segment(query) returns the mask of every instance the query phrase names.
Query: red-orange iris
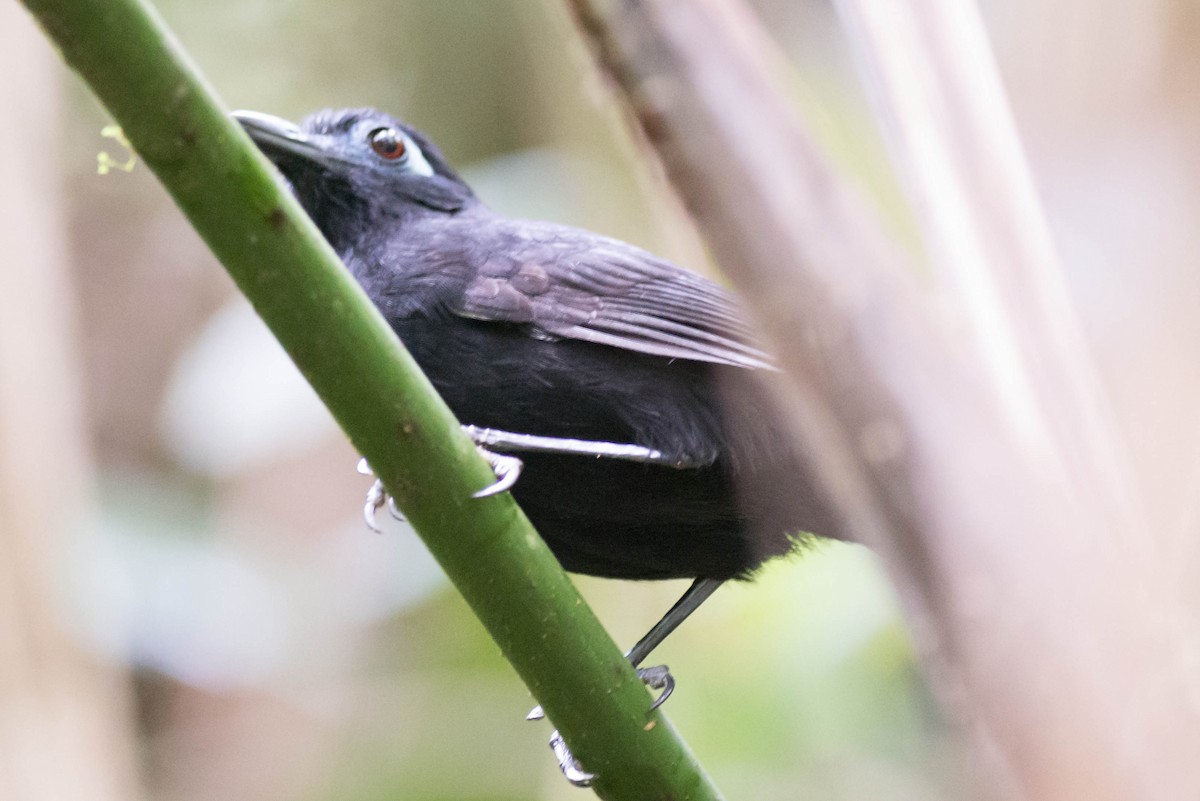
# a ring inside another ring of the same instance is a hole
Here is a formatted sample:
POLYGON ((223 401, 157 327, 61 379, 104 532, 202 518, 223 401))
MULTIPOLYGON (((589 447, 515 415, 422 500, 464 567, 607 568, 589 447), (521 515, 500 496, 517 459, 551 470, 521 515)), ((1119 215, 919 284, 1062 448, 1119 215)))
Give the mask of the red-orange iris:
POLYGON ((402 158, 406 152, 406 147, 403 137, 393 128, 379 128, 370 133, 368 139, 373 151, 382 158, 389 160, 396 160, 402 158))

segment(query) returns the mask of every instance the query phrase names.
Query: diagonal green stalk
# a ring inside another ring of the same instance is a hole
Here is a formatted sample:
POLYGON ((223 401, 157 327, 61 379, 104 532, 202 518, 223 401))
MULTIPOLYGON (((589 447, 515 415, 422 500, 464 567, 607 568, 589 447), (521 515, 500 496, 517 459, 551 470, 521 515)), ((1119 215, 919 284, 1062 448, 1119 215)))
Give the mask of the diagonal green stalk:
POLYGON ((137 0, 23 0, 70 65, 84 78, 258 311, 378 476, 586 768, 600 775, 595 791, 605 799, 717 799, 719 794, 662 715, 646 715, 650 696, 509 495, 474 501, 471 493, 491 482, 493 476, 425 377, 244 133, 235 124, 152 8, 137 0))

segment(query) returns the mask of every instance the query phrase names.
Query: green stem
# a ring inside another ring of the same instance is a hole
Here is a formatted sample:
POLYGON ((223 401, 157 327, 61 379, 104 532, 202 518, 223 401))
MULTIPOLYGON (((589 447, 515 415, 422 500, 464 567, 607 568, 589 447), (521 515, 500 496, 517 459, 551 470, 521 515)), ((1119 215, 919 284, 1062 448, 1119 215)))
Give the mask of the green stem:
POLYGON ((157 175, 393 495, 397 503, 588 770, 599 774, 596 792, 606 799, 715 799, 720 796, 666 720, 658 714, 647 716, 648 693, 509 495, 478 501, 470 497, 493 477, 425 377, 244 133, 235 125, 152 8, 135 0, 25 0, 26 6, 113 115, 138 153, 157 175))

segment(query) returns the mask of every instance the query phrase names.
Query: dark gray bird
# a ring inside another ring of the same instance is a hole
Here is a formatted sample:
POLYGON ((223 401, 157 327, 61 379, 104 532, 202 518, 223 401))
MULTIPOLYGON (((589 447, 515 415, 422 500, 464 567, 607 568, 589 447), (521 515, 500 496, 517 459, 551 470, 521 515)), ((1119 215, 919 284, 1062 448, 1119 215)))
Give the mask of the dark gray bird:
POLYGON ((747 577, 766 559, 788 552, 801 532, 836 536, 828 503, 776 423, 776 414, 755 376, 771 373, 771 358, 760 349, 736 299, 715 283, 626 243, 573 227, 504 218, 484 206, 422 133, 374 109, 321 111, 298 125, 255 112, 234 115, 291 184, 297 197, 460 420, 494 451, 520 452, 525 468, 511 491, 563 566, 570 571, 623 579, 697 578, 681 602, 629 655, 635 665, 724 580, 747 577))

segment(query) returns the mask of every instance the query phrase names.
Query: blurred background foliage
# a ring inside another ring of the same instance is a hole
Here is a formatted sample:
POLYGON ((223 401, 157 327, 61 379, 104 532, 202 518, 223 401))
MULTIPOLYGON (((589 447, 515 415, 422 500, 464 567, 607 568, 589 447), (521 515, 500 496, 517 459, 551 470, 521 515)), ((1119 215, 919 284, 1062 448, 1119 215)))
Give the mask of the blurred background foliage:
MULTIPOLYGON (((96 176, 96 152, 119 149, 98 134, 109 120, 80 84, 60 71, 44 90, 64 94, 60 123, 37 161, 60 187, 71 286, 65 310, 79 376, 89 507, 63 522, 70 542, 61 592, 83 657, 131 676, 136 753, 145 797, 168 799, 548 799, 584 797, 563 782, 545 744, 549 726, 522 721, 532 700, 414 537, 398 522, 378 536, 364 529, 359 510, 368 481, 353 471, 356 455, 146 169, 96 176)), ((1034 2, 984 3, 997 52, 1083 315, 1157 523, 1173 530, 1182 565, 1195 565, 1197 431, 1191 413, 1200 397, 1196 299, 1197 39, 1200 17, 1186 0, 1034 2)), ((573 223, 628 240, 699 269, 707 269, 702 245, 653 166, 640 155, 558 3, 511 0, 368 0, 331 4, 303 0, 159 0, 160 11, 228 104, 298 118, 325 106, 377 105, 425 129, 489 204, 510 214, 573 223)), ((729 798, 907 800, 961 797, 974 771, 959 734, 937 712, 883 573, 872 554, 852 545, 826 545, 768 566, 755 585, 725 588, 657 653, 681 681, 667 711, 729 798)), ((794 65, 794 93, 825 144, 907 241, 914 241, 832 8, 823 1, 757 0, 756 5, 794 65)), ((675 600, 683 584, 632 584, 580 578, 579 583, 619 643, 630 644, 675 600)))

